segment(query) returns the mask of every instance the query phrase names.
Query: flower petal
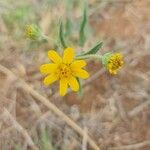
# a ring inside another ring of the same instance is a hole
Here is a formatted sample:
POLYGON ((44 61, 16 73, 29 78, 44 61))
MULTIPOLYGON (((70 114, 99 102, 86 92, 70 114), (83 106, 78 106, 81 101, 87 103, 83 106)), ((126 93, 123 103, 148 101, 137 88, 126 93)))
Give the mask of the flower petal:
POLYGON ((83 69, 79 69, 75 71, 75 76, 77 76, 77 77, 85 79, 89 77, 89 76, 88 72, 83 69))
POLYGON ((79 69, 85 66, 86 66, 86 62, 83 60, 77 60, 75 61, 71 64, 71 68, 73 69, 76 68, 74 69, 79 69))
POLYGON ((56 51, 52 50, 50 50, 49 52, 48 50, 48 55, 49 59, 55 63, 57 63, 58 64, 62 62, 62 59, 56 51))
POLYGON ((74 55, 74 49, 73 49, 69 47, 65 49, 64 52, 63 61, 65 64, 69 64, 73 61, 75 53, 74 55))
POLYGON ((56 68, 57 70, 58 65, 56 64, 44 64, 40 66, 40 72, 43 74, 49 74, 55 72, 56 68))
POLYGON ((67 93, 68 83, 67 79, 61 79, 60 82, 60 95, 63 96, 67 93))
POLYGON ((47 75, 49 76, 45 77, 44 82, 45 85, 49 85, 56 81, 57 79, 57 77, 55 75, 51 74, 52 75, 47 75))
POLYGON ((71 77, 68 82, 69 85, 73 91, 78 91, 79 89, 79 84, 76 78, 75 77, 71 77))

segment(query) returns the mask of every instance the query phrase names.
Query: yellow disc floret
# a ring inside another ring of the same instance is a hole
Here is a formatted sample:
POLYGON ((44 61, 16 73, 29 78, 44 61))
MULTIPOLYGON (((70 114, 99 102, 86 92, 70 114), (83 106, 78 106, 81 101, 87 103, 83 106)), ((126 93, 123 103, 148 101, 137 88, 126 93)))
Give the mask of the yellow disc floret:
POLYGON ((66 78, 67 78, 73 75, 71 68, 71 65, 67 64, 69 65, 65 64, 60 64, 56 72, 56 74, 57 74, 59 79, 66 78))
POLYGON ((109 58, 106 65, 107 68, 111 75, 112 74, 117 74, 117 71, 122 67, 124 63, 123 59, 123 55, 119 53, 114 53, 116 54, 112 54, 109 58))
POLYGON ((89 77, 89 74, 83 69, 81 68, 84 67, 86 64, 87 63, 83 60, 74 60, 75 55, 74 53, 75 51, 71 48, 67 48, 64 50, 64 54, 62 59, 56 52, 57 51, 51 50, 48 52, 48 56, 53 63, 41 65, 40 69, 41 73, 46 74, 49 76, 45 77, 44 82, 45 85, 49 85, 57 80, 60 80, 60 95, 63 96, 66 94, 68 86, 70 86, 73 91, 78 91, 79 89, 79 84, 77 80, 77 77, 85 79, 89 77))

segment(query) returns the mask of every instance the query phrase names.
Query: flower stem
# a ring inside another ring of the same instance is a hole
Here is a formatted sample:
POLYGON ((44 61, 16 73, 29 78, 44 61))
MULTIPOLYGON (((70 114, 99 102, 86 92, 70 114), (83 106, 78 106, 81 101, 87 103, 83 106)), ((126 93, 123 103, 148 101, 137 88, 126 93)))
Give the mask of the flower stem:
POLYGON ((80 55, 76 56, 76 59, 91 59, 89 58, 93 59, 97 59, 101 60, 102 59, 102 55, 94 54, 90 54, 86 55, 80 55))

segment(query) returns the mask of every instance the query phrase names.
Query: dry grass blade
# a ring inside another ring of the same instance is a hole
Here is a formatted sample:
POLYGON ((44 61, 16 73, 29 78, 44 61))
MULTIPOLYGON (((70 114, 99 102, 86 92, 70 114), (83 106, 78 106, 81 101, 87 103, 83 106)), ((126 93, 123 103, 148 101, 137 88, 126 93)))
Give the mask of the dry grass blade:
POLYGON ((87 128, 85 126, 84 130, 84 134, 82 144, 82 150, 87 150, 87 128))
POLYGON ((145 146, 150 145, 150 140, 145 141, 143 142, 130 145, 122 146, 109 149, 111 150, 136 150, 145 146))
POLYGON ((148 100, 144 102, 136 107, 127 114, 131 117, 137 116, 136 115, 140 112, 146 107, 150 105, 150 100, 148 100))
POLYGON ((23 135, 27 142, 30 147, 32 147, 33 150, 38 150, 38 149, 35 145, 32 139, 28 133, 15 119, 8 111, 7 109, 4 109, 4 113, 7 119, 8 118, 11 122, 13 126, 14 126, 17 131, 18 131, 23 135))

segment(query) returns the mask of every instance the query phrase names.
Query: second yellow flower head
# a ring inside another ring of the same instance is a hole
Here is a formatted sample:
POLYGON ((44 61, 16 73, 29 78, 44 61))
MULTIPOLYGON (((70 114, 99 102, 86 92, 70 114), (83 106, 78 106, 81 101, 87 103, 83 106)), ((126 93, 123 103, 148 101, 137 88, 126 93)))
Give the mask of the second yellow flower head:
POLYGON ((64 54, 62 58, 60 56, 56 51, 52 50, 51 49, 48 53, 48 56, 53 63, 45 64, 41 65, 40 69, 41 73, 46 74, 47 74, 47 77, 45 77, 44 82, 45 85, 49 85, 56 81, 56 80, 60 80, 60 95, 63 96, 65 95, 69 86, 70 86, 73 91, 78 91, 79 89, 79 84, 77 80, 77 78, 87 79, 89 76, 88 72, 81 68, 85 66, 86 66, 86 62, 83 60, 75 60, 75 50, 69 47, 64 50, 64 54))
POLYGON ((110 74, 114 74, 113 75, 117 74, 117 73, 120 68, 122 68, 122 67, 124 63, 123 59, 123 55, 119 53, 114 53, 116 54, 112 54, 109 58, 107 65, 107 69, 109 70, 110 74))
POLYGON ((124 63, 123 56, 121 53, 107 53, 103 55, 102 58, 102 62, 103 64, 109 72, 110 74, 114 75, 118 74, 117 73, 122 67, 124 63))

